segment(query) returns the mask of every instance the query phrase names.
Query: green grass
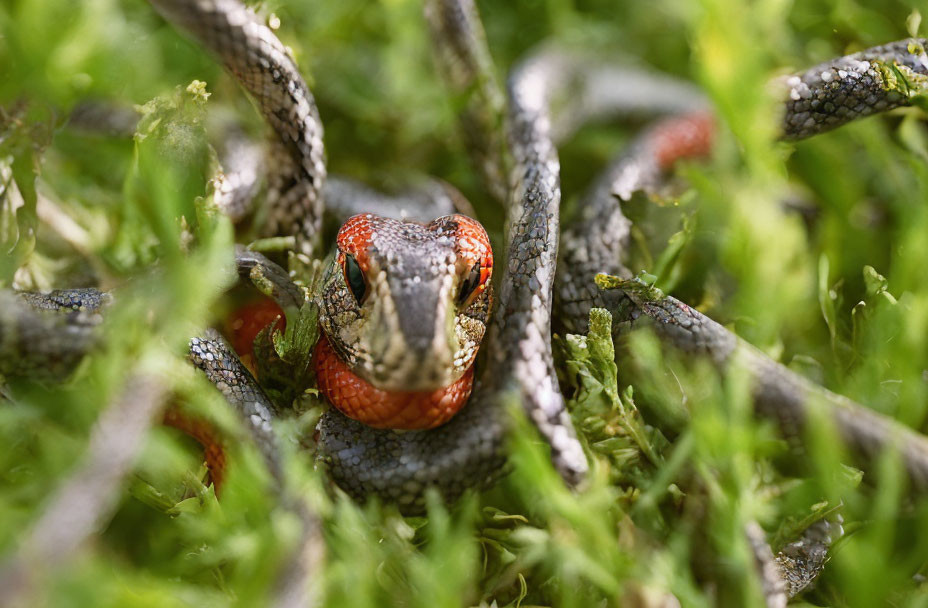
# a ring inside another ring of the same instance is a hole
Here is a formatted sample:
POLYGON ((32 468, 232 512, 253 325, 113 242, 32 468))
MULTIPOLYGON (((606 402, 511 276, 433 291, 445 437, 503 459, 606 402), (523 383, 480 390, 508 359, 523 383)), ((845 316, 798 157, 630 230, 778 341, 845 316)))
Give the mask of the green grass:
MULTIPOLYGON (((0 557, 16 552, 45 503, 83 454, 94 420, 119 388, 132 361, 158 359, 178 401, 213 418, 236 438, 228 482, 220 501, 203 485, 200 455, 189 441, 167 428, 153 428, 109 524, 64 568, 47 574, 33 603, 52 606, 262 605, 296 541, 297 521, 273 502, 268 473, 219 395, 182 362, 187 337, 228 311, 232 228, 199 206, 212 165, 207 137, 218 134, 209 119, 230 110, 255 134, 261 122, 231 78, 140 0, 7 0, 0 4, 0 103, 8 119, 0 130, 0 165, 9 166, 26 203, 15 222, 3 211, 0 284, 36 288, 99 283, 126 291, 107 323, 101 351, 61 387, 12 382, 0 416, 0 557), (148 136, 135 141, 81 133, 64 125, 71 108, 86 98, 149 106, 148 136), (37 194, 50 200, 80 226, 80 239, 66 243, 30 211, 37 194), (182 90, 195 79, 205 81, 211 96, 202 104, 182 90), (182 255, 182 224, 197 243, 182 255)), ((327 606, 593 606, 650 605, 670 593, 684 605, 760 605, 759 586, 742 528, 759 520, 776 546, 811 512, 838 506, 851 533, 841 542, 817 587, 803 601, 833 606, 928 606, 928 502, 909 498, 897 464, 886 458, 862 483, 825 425, 809 436, 799 457, 767 424, 752 420, 744 378, 719 379, 709 368, 666 361, 649 335, 633 336, 614 367, 602 317, 586 350, 572 337, 556 342, 565 386, 578 386, 574 415, 596 457, 588 489, 568 492, 550 467, 544 447, 524 424, 512 442, 514 473, 487 494, 469 497, 449 509, 433 503, 426 518, 401 518, 392 507, 358 506, 329 492, 302 444, 311 438, 315 409, 280 425, 288 450, 288 474, 322 517, 327 559, 315 578, 327 606)), ((791 368, 918 429, 926 430, 928 392, 928 131, 922 110, 901 110, 796 145, 775 142, 776 106, 766 86, 770 78, 848 52, 903 37, 913 10, 928 15, 926 0, 683 1, 518 0, 479 3, 500 76, 532 45, 549 37, 638 60, 699 84, 708 92, 726 129, 711 162, 682 168, 689 191, 664 207, 636 197, 627 207, 636 224, 635 270, 661 271, 662 287, 707 313, 791 368), (808 222, 781 204, 796 198, 815 212, 808 222)), ((456 112, 434 69, 419 3, 411 0, 267 1, 265 8, 281 17, 280 37, 292 48, 319 102, 331 171, 389 187, 422 174, 441 176, 464 191, 498 244, 503 220, 468 164, 455 128, 456 112)), ((641 125, 587 126, 561 149, 565 213, 569 216, 585 183, 641 125)))

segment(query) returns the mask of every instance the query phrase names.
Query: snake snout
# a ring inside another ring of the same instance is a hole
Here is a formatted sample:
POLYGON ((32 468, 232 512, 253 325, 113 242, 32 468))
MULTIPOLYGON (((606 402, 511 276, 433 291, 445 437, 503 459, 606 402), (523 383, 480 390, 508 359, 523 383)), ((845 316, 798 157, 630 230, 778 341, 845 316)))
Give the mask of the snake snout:
POLYGON ((381 318, 384 327, 390 328, 371 337, 370 348, 372 359, 378 363, 372 383, 379 388, 392 391, 430 391, 449 385, 460 377, 453 365, 454 355, 458 347, 456 334, 451 330, 454 312, 451 300, 451 279, 446 276, 426 278, 418 274, 410 276, 393 277, 388 280, 389 290, 375 314, 381 318))

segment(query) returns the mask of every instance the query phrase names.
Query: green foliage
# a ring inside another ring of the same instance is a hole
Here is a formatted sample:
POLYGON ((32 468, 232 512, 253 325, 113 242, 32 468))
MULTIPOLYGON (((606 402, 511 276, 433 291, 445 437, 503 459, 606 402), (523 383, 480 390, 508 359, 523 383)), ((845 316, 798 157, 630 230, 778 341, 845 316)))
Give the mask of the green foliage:
POLYGON ((301 257, 291 253, 291 266, 309 295, 299 310, 285 310, 287 324, 281 332, 275 324, 270 324, 261 331, 255 339, 253 347, 255 352, 258 375, 264 382, 270 396, 276 403, 289 404, 302 395, 315 382, 311 366, 313 350, 320 336, 318 296, 322 278, 323 264, 317 260, 305 265, 298 261, 301 257))
MULTIPOLYGON (((165 24, 143 0, 11 0, 0 3, 0 189, 17 192, 18 209, 0 208, 0 285, 24 288, 119 285, 121 296, 107 316, 100 349, 68 383, 53 387, 13 381, 1 390, 0 432, 0 562, 17 549, 48 499, 85 453, 92 426, 136 361, 161 375, 182 407, 215 422, 231 439, 229 474, 220 500, 206 484, 198 448, 170 428, 152 429, 111 520, 66 568, 49 574, 34 604, 61 606, 265 605, 298 540, 299 522, 275 500, 269 475, 247 435, 215 390, 184 363, 187 339, 227 311, 234 229, 209 205, 210 141, 222 137, 214 122, 225 111, 258 135, 262 123, 235 84, 206 53, 165 24), (136 137, 84 132, 66 119, 86 99, 141 110, 136 137)), ((518 422, 511 447, 514 472, 496 488, 446 509, 433 499, 426 518, 402 518, 389 505, 357 505, 326 485, 308 453, 318 408, 306 408, 281 424, 288 479, 320 516, 327 557, 314 576, 326 606, 653 606, 672 595, 685 606, 761 605, 760 586, 743 531, 747 522, 760 521, 777 549, 810 522, 838 509, 849 531, 808 601, 819 606, 925 605, 928 544, 928 502, 909 498, 898 464, 886 457, 872 476, 850 468, 829 424, 813 425, 801 457, 751 414, 745 379, 664 357, 653 335, 637 334, 613 346, 608 313, 593 311, 590 335, 559 338, 559 367, 575 421, 595 463, 587 488, 566 490, 528 423, 518 422)), ((928 10, 924 0, 717 0, 617 3, 611 0, 478 1, 500 76, 532 45, 548 38, 631 57, 704 86, 724 128, 713 160, 681 169, 689 190, 668 206, 635 199, 626 208, 636 222, 641 296, 667 291, 722 322, 775 358, 834 390, 924 431, 928 412, 928 133, 921 108, 902 110, 794 145, 776 142, 776 101, 767 87, 770 77, 909 34, 928 10)), ((269 1, 260 8, 281 18, 280 36, 293 50, 319 102, 331 171, 389 187, 428 173, 448 180, 469 196, 493 237, 502 233, 501 215, 469 166, 455 124, 457 110, 434 70, 419 2, 413 0, 269 1)), ((641 125, 587 127, 561 149, 566 216, 589 179, 641 125)), ((278 376, 300 377, 315 338, 315 309, 287 311, 287 331, 262 338, 283 364, 278 376)), ((924 83, 887 67, 887 74, 910 95, 924 90, 924 83)), ((303 392, 303 385, 285 387, 283 401, 303 392)), ((311 264, 300 273, 311 291, 314 271, 311 264)))
POLYGON ((662 464, 661 452, 668 443, 659 430, 643 424, 633 399, 633 390, 630 385, 620 395, 612 336, 612 315, 604 309, 593 309, 590 314, 588 336, 569 335, 566 339, 566 368, 568 376, 578 379, 574 397, 569 406, 576 425, 594 452, 606 456, 612 467, 613 481, 641 482, 641 467, 656 467, 662 464))

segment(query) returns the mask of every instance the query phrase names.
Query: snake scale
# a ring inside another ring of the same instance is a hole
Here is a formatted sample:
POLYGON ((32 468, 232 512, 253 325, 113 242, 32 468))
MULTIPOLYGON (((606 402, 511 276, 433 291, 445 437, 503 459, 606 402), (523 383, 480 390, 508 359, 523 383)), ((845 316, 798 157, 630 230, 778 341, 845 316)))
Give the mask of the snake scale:
MULTIPOLYGON (((647 323, 667 345, 690 355, 707 356, 724 371, 737 360, 753 377, 756 413, 773 419, 785 435, 796 436, 814 406, 833 419, 849 447, 869 459, 895 444, 916 487, 928 487, 928 441, 910 429, 813 384, 747 346, 721 326, 677 300, 625 281, 603 290, 594 286, 597 272, 628 278, 632 274, 622 263, 630 226, 615 199, 657 188, 675 158, 666 156, 667 134, 684 139, 682 157, 707 155, 714 125, 703 97, 689 85, 615 66, 548 45, 512 69, 504 96, 495 83, 481 26, 471 1, 437 0, 428 4, 428 14, 452 88, 477 90, 465 118, 476 162, 491 194, 505 200, 507 224, 503 255, 498 254, 496 303, 483 348, 485 354, 470 401, 450 422, 432 430, 408 432, 373 429, 330 408, 319 422, 317 451, 335 482, 356 499, 377 495, 412 513, 422 509, 425 488, 435 487, 450 501, 468 488, 487 488, 506 471, 507 403, 519 403, 550 447, 554 466, 569 485, 581 484, 587 470, 586 458, 569 419, 554 370, 551 342, 552 322, 581 333, 591 306, 610 308, 621 331, 647 323), (672 115, 666 122, 647 130, 609 166, 584 197, 582 220, 562 234, 559 226, 560 174, 557 145, 587 119, 624 114, 672 115), (558 260, 575 271, 555 275, 558 260)), ((310 254, 317 248, 325 198, 341 199, 349 210, 365 197, 394 212, 393 202, 350 181, 327 180, 322 123, 311 93, 289 53, 269 27, 237 0, 150 0, 157 10, 219 57, 255 101, 271 129, 274 163, 269 163, 268 234, 296 236, 299 250, 310 254)), ((887 44, 818 65, 785 81, 782 139, 802 139, 907 103, 928 78, 925 40, 911 39, 887 44)), ((46 295, 1 293, 0 373, 15 375, 44 369, 57 375, 71 368, 92 345, 98 309, 107 296, 91 291, 62 291, 46 295)), ((275 468, 274 439, 270 424, 278 410, 219 336, 211 333, 191 341, 191 358, 245 417, 275 468)), ((293 307, 302 296, 281 268, 260 256, 240 250, 237 260, 244 277, 257 266, 270 277, 280 301, 293 307)), ((443 212, 460 202, 452 191, 437 185, 427 203, 443 212)))

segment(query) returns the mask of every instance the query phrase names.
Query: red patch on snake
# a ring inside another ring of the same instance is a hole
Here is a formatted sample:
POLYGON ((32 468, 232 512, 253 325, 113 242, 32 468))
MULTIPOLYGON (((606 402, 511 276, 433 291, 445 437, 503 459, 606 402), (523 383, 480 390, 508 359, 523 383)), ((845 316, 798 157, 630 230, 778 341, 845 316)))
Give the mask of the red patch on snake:
POLYGON ((239 355, 241 362, 255 375, 255 366, 253 344, 256 337, 263 329, 276 320, 276 328, 282 331, 286 326, 286 318, 283 311, 278 304, 269 298, 263 298, 255 302, 244 305, 237 309, 228 317, 226 325, 226 334, 229 338, 234 350, 239 355))
MULTIPOLYGON (((457 224, 456 236, 457 240, 457 254, 462 263, 458 268, 463 268, 466 273, 475 263, 479 263, 480 273, 478 285, 469 299, 472 300, 485 290, 492 275, 493 261, 492 250, 487 233, 481 224, 475 220, 464 215, 456 214, 449 218, 457 224)), ((448 218, 440 218, 430 223, 430 227, 437 222, 446 220, 448 218)))
POLYGON ((207 469, 214 488, 214 491, 218 498, 225 477, 226 463, 226 455, 221 435, 213 424, 201 417, 185 414, 175 404, 166 409, 163 418, 163 424, 180 430, 198 442, 203 448, 207 469))
POLYGON ((450 220, 457 224, 456 234, 458 241, 457 247, 459 255, 471 261, 480 261, 483 267, 493 268, 493 257, 489 239, 485 230, 481 224, 472 218, 458 214, 457 214, 431 222, 430 226, 436 222, 450 220))
MULTIPOLYGON (((366 273, 370 267, 368 250, 370 249, 373 230, 372 221, 380 218, 369 214, 361 214, 350 217, 340 228, 336 238, 337 247, 340 253, 347 253, 354 257, 362 271, 366 273)), ((339 263, 343 264, 343 259, 339 259, 339 263)))
POLYGON ((715 131, 715 121, 713 116, 705 111, 665 120, 658 124, 653 131, 655 154, 659 167, 663 170, 670 169, 678 160, 705 157, 711 153, 715 131))
POLYGON ((473 365, 468 369, 460 379, 448 386, 429 392, 386 391, 377 388, 358 376, 338 357, 325 336, 321 336, 315 350, 314 363, 319 391, 338 409, 347 416, 371 427, 409 430, 434 428, 447 422, 463 407, 471 393, 473 381, 473 365))

